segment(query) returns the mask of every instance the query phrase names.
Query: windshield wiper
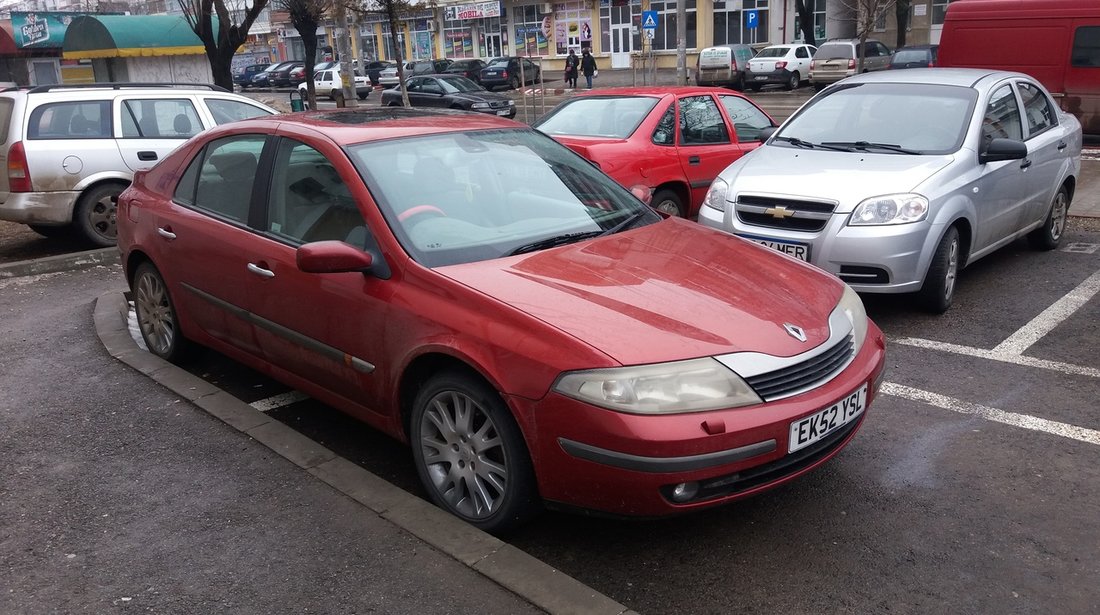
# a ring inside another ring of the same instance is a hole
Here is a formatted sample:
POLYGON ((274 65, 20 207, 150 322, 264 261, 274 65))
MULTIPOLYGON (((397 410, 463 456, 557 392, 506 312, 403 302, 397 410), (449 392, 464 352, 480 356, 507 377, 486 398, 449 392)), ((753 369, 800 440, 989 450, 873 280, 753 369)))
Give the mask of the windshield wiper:
POLYGON ((507 256, 517 255, 567 244, 576 242, 585 239, 600 236, 606 233, 606 231, 586 231, 584 232, 575 232, 554 236, 519 246, 507 253, 507 256))
POLYGON ((849 147, 843 147, 834 143, 815 143, 803 140, 796 137, 790 137, 780 136, 775 139, 788 142, 795 146, 810 149, 814 149, 819 147, 830 150, 850 152, 853 150, 849 147))
POLYGON ((600 232, 598 236, 605 236, 617 233, 625 229, 648 214, 648 210, 643 209, 638 211, 631 215, 621 222, 610 228, 604 231, 600 232))
POLYGON ((917 155, 921 153, 920 151, 909 149, 896 144, 880 143, 864 141, 856 141, 852 142, 832 142, 824 143, 821 145, 841 146, 862 150, 878 149, 898 153, 912 155, 917 155))

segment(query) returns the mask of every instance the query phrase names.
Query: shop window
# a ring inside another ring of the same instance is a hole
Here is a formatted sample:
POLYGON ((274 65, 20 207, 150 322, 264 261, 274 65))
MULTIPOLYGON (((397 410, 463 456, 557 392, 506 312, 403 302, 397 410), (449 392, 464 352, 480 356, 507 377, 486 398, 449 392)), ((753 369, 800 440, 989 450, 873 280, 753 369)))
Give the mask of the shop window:
MULTIPOLYGON (((672 0, 667 2, 650 2, 650 9, 658 12, 658 24, 652 44, 654 50, 677 50, 677 0, 672 0)), ((697 41, 696 0, 686 0, 687 37, 686 48, 693 49, 697 47, 697 41)))
POLYGON ((513 7, 511 18, 514 30, 514 45, 517 55, 526 56, 545 56, 550 55, 549 36, 551 30, 553 18, 551 13, 539 13, 543 4, 533 4, 513 7))

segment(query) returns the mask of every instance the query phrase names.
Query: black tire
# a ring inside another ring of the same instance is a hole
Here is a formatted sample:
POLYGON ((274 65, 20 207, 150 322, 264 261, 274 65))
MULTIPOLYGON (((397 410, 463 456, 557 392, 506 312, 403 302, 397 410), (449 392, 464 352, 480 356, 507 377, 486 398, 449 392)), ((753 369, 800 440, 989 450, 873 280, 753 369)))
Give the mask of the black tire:
POLYGON ((816 92, 819 92, 825 89, 826 85, 824 84, 819 83, 815 83, 814 82, 813 87, 816 92))
POLYGON ((1069 193, 1065 186, 1061 186, 1054 196, 1043 225, 1028 234, 1027 238, 1032 248, 1038 250, 1049 251, 1057 248, 1064 233, 1070 201, 1069 193))
POLYGON ((801 82, 801 78, 798 71, 793 72, 785 85, 785 89, 789 91, 794 90, 798 88, 801 82))
POLYGON ((195 348, 194 344, 184 336, 180 328, 174 304, 162 276, 151 262, 146 261, 139 265, 134 273, 131 288, 139 329, 146 346, 152 354, 174 363, 181 363, 191 356, 195 348))
POLYGON ((746 90, 746 85, 744 73, 740 73, 737 79, 733 85, 733 89, 737 91, 742 92, 746 90))
POLYGON ((361 100, 366 100, 368 96, 367 94, 357 94, 357 96, 358 100, 363 101, 361 100))
POLYGON ((401 102, 397 101, 392 101, 386 106, 395 107, 402 106, 401 102))
POLYGON ((80 197, 74 210, 73 225, 80 237, 84 242, 96 247, 109 247, 117 244, 117 198, 127 187, 117 183, 106 183, 94 187, 88 190, 80 197))
POLYGON ((934 254, 920 291, 918 293, 918 299, 922 308, 931 313, 940 314, 944 313, 952 304, 958 273, 962 260, 962 246, 958 230, 955 226, 950 226, 941 239, 934 254))
POLYGON ((762 86, 759 84, 749 84, 748 87, 750 91, 754 92, 758 92, 760 91, 762 86))
POLYGON ((444 371, 430 378, 417 394, 411 413, 409 439, 412 444, 414 463, 423 486, 434 504, 480 529, 490 532, 502 532, 520 525, 539 511, 540 505, 533 467, 524 439, 509 410, 496 392, 479 378, 459 371, 444 371), (482 444, 487 440, 496 440, 479 448, 478 433, 482 444), (470 414, 463 419, 458 413, 463 409, 470 414), (476 494, 471 486, 479 487, 476 494))
POLYGON ((27 225, 31 230, 40 235, 47 238, 64 238, 71 237, 72 232, 72 228, 66 225, 52 226, 33 224, 27 225))
POLYGON ((517 76, 513 76, 509 83, 509 88, 515 90, 520 88, 520 81, 517 76))
POLYGON ((674 190, 666 189, 661 189, 654 193, 651 202, 651 207, 656 210, 676 216, 681 218, 686 216, 683 202, 680 196, 674 190))

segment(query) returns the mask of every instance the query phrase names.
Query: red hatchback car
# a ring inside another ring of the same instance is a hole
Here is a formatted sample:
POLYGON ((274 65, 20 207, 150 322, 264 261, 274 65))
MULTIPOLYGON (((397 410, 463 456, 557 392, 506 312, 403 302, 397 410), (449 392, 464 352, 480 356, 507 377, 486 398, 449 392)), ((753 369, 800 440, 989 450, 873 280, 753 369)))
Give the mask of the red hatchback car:
POLYGON ((729 90, 709 87, 647 87, 588 91, 562 103, 533 125, 598 165, 602 170, 625 186, 645 185, 653 191, 653 208, 671 215, 691 218, 696 215, 711 183, 727 166, 762 143, 761 131, 777 124, 749 99, 729 90))
POLYGON ((877 391, 884 365, 884 339, 853 292, 837 279, 767 248, 679 219, 664 219, 579 156, 525 125, 490 116, 438 110, 390 108, 275 116, 225 125, 192 139, 135 181, 119 200, 119 245, 143 337, 152 353, 179 361, 193 342, 214 348, 409 443, 423 485, 433 502, 482 529, 500 530, 525 520, 545 502, 627 515, 665 515, 708 507, 752 494, 804 474, 833 456, 852 439, 877 391))

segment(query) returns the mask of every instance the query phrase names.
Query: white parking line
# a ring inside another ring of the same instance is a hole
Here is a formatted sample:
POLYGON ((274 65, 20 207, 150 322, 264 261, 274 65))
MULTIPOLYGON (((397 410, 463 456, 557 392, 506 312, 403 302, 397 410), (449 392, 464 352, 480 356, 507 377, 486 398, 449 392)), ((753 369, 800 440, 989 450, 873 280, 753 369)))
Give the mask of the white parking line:
POLYGON ((290 392, 259 400, 250 404, 250 406, 261 412, 267 412, 302 401, 310 398, 307 395, 298 391, 290 391, 290 392))
POLYGON ((1049 420, 1024 414, 1013 413, 952 398, 943 395, 888 382, 881 387, 882 393, 930 405, 962 414, 974 415, 990 421, 1064 437, 1100 446, 1100 431, 1049 420))
POLYGON ((1024 356, 1024 352, 1076 312, 1100 291, 1100 272, 1099 270, 991 350, 918 338, 892 338, 889 342, 1031 367, 1035 367, 1070 374, 1100 378, 1100 369, 1024 356))

